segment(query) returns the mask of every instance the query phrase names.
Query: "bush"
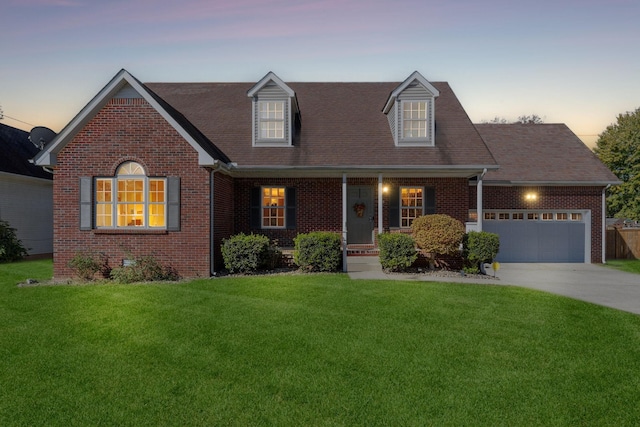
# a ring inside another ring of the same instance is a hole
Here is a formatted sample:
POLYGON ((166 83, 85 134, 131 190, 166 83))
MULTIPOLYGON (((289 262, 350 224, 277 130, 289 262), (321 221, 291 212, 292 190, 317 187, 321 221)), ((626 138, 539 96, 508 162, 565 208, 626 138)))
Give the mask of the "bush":
POLYGON ((412 222, 412 235, 417 245, 426 256, 441 255, 455 255, 459 253, 459 248, 465 234, 465 226, 459 221, 445 214, 435 214, 418 217, 412 222))
POLYGON ((341 249, 341 239, 339 234, 330 232, 313 232, 305 234, 298 234, 294 240, 295 249, 294 254, 294 261, 299 267, 305 271, 333 272, 338 270, 340 266, 342 256, 341 249))
POLYGON ((10 262, 19 260, 26 256, 27 252, 22 243, 17 237, 15 228, 10 227, 8 222, 4 220, 0 220, 0 262, 10 262))
POLYGON ((94 280, 96 273, 100 273, 104 275, 108 272, 108 268, 105 255, 90 251, 78 251, 74 256, 67 264, 75 273, 80 279, 87 281, 94 280))
POLYGON ((117 267, 111 270, 110 277, 120 283, 146 282, 155 281, 178 280, 179 276, 175 270, 171 267, 161 265, 153 256, 149 255, 136 258, 131 265, 127 266, 117 267))
POLYGON ((495 233, 471 231, 465 235, 463 242, 463 256, 473 268, 478 268, 482 271, 481 265, 485 263, 489 263, 493 261, 499 252, 499 236, 495 233))
POLYGON ((272 244, 267 236, 254 234, 245 235, 244 232, 223 240, 221 249, 225 267, 230 273, 246 273, 254 271, 260 268, 272 269, 276 267, 281 257, 281 253, 275 244, 272 244))
POLYGON ((415 247, 415 243, 412 237, 408 235, 399 233, 386 233, 378 235, 378 239, 380 253, 379 258, 383 269, 393 271, 403 271, 414 263, 418 255, 415 247))

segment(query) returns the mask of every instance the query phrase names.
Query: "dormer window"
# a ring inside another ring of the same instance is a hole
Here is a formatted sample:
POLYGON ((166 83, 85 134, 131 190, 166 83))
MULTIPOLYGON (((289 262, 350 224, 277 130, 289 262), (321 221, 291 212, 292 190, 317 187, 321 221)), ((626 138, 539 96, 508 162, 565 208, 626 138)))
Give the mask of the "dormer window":
POLYGON ((415 72, 395 89, 389 97, 383 111, 387 116, 395 145, 399 147, 433 146, 436 144, 435 137, 435 116, 434 112, 435 100, 439 95, 439 91, 422 76, 417 72, 415 72))
POLYGON ((300 126, 300 114, 295 92, 272 72, 270 72, 247 92, 252 101, 253 131, 252 146, 259 147, 292 146, 300 126))
POLYGON ((284 114, 285 108, 285 103, 282 101, 270 102, 272 101, 259 101, 259 139, 264 140, 283 140, 285 136, 285 118, 284 114))
POLYGON ((402 139, 427 139, 427 118, 426 109, 427 101, 404 101, 402 104, 402 120, 403 124, 402 129, 402 139))

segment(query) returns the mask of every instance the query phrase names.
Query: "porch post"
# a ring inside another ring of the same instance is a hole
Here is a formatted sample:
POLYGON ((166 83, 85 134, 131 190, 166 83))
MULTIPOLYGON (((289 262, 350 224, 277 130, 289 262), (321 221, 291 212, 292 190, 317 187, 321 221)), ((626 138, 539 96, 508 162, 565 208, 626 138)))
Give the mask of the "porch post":
POLYGON ((383 180, 381 172, 378 176, 378 234, 382 234, 383 230, 383 180))
POLYGON ((487 171, 486 167, 482 173, 478 175, 477 190, 477 231, 482 231, 483 227, 482 225, 483 215, 483 178, 487 171))
POLYGON ((342 180, 342 237, 343 259, 343 272, 348 272, 347 259, 347 180, 346 173, 343 173, 342 180))

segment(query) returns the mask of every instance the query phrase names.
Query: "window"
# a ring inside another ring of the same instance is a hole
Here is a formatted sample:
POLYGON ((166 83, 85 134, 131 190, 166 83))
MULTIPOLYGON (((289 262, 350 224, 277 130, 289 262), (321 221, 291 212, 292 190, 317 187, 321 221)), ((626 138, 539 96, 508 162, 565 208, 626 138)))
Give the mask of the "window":
POLYGON ((259 138, 267 140, 284 139, 285 135, 284 130, 285 119, 284 114, 284 102, 280 101, 270 102, 264 101, 259 101, 259 138))
POLYGON ((424 197, 424 189, 421 187, 401 187, 401 195, 400 199, 401 205, 401 227, 410 227, 414 219, 423 215, 424 197))
POLYGON ((552 221, 554 217, 553 214, 554 213, 550 213, 544 212, 546 213, 542 213, 541 219, 544 221, 552 221))
POLYGON ((427 105, 426 101, 405 101, 401 103, 403 107, 402 114, 403 112, 402 135, 403 139, 423 139, 427 138, 427 105))
POLYGON ((496 218, 496 213, 494 212, 485 212, 484 215, 484 219, 487 220, 495 220, 496 218))
POLYGON ((564 221, 568 220, 568 214, 566 213, 557 213, 556 216, 556 220, 559 221, 564 221))
POLYGON ((580 213, 571 213, 570 219, 572 220, 570 221, 582 221, 582 214, 580 213))
POLYGON ((512 215, 512 219, 515 220, 523 220, 524 218, 524 214, 521 212, 517 212, 519 213, 513 213, 512 215))
POLYGON ((538 220, 539 218, 539 214, 537 213, 528 213, 527 215, 527 219, 530 220, 538 220))
POLYGON ((284 187, 262 187, 262 228, 285 228, 285 211, 286 207, 285 200, 285 193, 286 191, 284 187))
POLYGON ((95 223, 97 228, 166 228, 166 178, 151 178, 147 177, 141 165, 135 162, 126 162, 119 167, 114 178, 95 178, 95 223))
POLYGON ((508 213, 504 213, 502 212, 498 214, 498 219, 501 220, 509 220, 510 218, 510 214, 508 213))

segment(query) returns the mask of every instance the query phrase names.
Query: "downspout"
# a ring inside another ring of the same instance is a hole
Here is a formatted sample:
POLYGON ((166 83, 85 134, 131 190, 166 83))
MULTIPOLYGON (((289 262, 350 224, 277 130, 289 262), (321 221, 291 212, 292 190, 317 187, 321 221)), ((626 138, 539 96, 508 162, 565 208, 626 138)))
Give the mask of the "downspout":
POLYGON ((603 264, 606 264, 606 190, 612 186, 609 183, 602 191, 602 229, 601 231, 602 235, 601 240, 602 238, 601 249, 601 260, 603 264))
POLYGON ((378 235, 382 234, 383 230, 383 180, 381 172, 378 176, 378 235))
POLYGON ((347 182, 346 173, 343 173, 342 180, 342 237, 343 259, 343 272, 348 272, 347 259, 347 182))
POLYGON ((210 276, 215 276, 215 241, 214 237, 215 223, 214 185, 216 169, 211 169, 210 174, 210 276))
POLYGON ((477 189, 477 206, 476 210, 477 214, 477 231, 482 231, 483 227, 482 221, 483 219, 483 178, 487 172, 487 168, 484 168, 483 172, 478 176, 477 189))

